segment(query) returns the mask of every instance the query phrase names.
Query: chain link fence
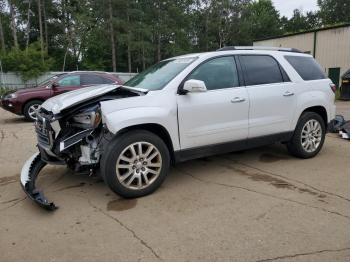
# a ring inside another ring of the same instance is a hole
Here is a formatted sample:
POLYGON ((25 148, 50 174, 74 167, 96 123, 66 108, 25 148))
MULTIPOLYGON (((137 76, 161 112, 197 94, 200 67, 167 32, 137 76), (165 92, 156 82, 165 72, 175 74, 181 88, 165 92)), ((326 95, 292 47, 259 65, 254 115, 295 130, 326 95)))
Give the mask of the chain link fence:
MULTIPOLYGON (((33 79, 26 82, 23 82, 20 76, 14 72, 9 72, 5 73, 0 73, 0 86, 1 88, 12 89, 17 89, 34 87, 43 82, 49 78, 55 75, 62 73, 63 72, 48 72, 43 75, 37 79, 33 79)), ((114 73, 111 73, 116 75, 125 82, 137 74, 135 73, 130 73, 112 72, 114 73)), ((68 73, 70 72, 66 72, 64 73, 68 73)))

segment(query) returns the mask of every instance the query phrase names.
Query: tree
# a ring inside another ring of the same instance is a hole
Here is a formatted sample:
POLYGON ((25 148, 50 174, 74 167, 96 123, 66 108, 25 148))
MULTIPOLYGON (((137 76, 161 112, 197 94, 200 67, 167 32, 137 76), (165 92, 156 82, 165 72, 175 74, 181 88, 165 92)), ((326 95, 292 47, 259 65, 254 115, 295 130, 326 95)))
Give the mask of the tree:
POLYGON ((112 68, 113 72, 116 72, 117 65, 116 62, 116 48, 114 30, 113 19, 113 15, 112 0, 108 0, 108 9, 109 19, 110 37, 111 41, 112 59, 112 68))
POLYGON ((308 30, 316 28, 320 26, 321 26, 318 13, 314 12, 308 12, 304 15, 301 9, 295 9, 293 12, 293 16, 288 20, 287 18, 283 17, 281 21, 282 21, 284 31, 289 32, 296 32, 308 30))
MULTIPOLYGON (((2 53, 11 52, 15 48, 22 50, 29 49, 34 42, 38 44, 44 60, 49 59, 52 63, 44 63, 50 66, 50 70, 84 70, 129 71, 137 72, 156 62, 166 58, 192 52, 212 51, 227 45, 251 45, 254 39, 262 38, 311 29, 325 25, 349 21, 349 0, 319 0, 320 12, 310 12, 304 13, 300 10, 295 10, 292 18, 281 17, 270 0, 83 0, 0 0, 0 42, 2 53)), ((11 69, 20 72, 20 63, 11 69)))
POLYGON ((258 39, 268 37, 280 35, 282 33, 281 26, 281 22, 279 13, 273 5, 271 0, 259 0, 254 2, 249 3, 245 9, 242 16, 242 34, 246 34, 247 42, 249 41, 251 44, 254 39, 258 39))
POLYGON ((17 30, 16 20, 14 6, 13 2, 10 0, 9 1, 10 12, 11 18, 11 26, 13 39, 15 48, 18 48, 17 30))
POLYGON ((320 12, 319 12, 323 25, 330 25, 340 23, 350 22, 350 1, 348 0, 318 0, 318 4, 320 8, 320 12))
POLYGON ((44 43, 43 34, 42 17, 41 4, 41 0, 37 0, 38 10, 39 29, 40 35, 40 39, 41 55, 43 61, 44 59, 44 43))
POLYGON ((31 0, 28 0, 28 6, 27 17, 26 32, 26 48, 27 50, 29 46, 29 42, 30 26, 30 17, 32 12, 31 9, 31 0))
POLYGON ((0 38, 1 48, 4 53, 6 50, 5 40, 3 28, 2 21, 1 13, 0 16, 0 38))

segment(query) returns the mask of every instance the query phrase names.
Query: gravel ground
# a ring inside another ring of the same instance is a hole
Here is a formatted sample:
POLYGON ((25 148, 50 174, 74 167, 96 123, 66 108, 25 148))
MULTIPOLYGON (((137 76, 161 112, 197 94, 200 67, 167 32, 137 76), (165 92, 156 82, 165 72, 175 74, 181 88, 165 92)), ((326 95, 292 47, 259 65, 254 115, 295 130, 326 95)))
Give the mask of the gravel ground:
MULTIPOLYGON (((161 188, 150 196, 132 200, 122 200, 96 178, 73 174, 64 167, 48 166, 41 173, 38 183, 49 199, 54 201, 60 208, 54 212, 48 212, 39 208, 26 198, 19 184, 19 173, 25 160, 36 152, 33 125, 16 116, 0 109, 0 243, 1 261, 212 261, 346 261, 350 261, 350 141, 346 141, 333 134, 328 134, 324 148, 315 159, 303 160, 290 157, 283 145, 274 145, 253 150, 185 162, 172 168, 169 176, 161 188)), ((338 102, 338 111, 350 119, 350 102, 338 102)))

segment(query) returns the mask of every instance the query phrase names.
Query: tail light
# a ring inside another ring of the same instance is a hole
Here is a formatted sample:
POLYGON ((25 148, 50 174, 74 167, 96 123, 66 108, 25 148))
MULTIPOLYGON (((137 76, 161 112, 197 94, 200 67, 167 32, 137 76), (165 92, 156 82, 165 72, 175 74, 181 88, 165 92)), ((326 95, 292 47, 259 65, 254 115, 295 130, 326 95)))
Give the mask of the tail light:
POLYGON ((335 93, 337 89, 337 86, 335 84, 331 83, 330 86, 331 90, 335 93))

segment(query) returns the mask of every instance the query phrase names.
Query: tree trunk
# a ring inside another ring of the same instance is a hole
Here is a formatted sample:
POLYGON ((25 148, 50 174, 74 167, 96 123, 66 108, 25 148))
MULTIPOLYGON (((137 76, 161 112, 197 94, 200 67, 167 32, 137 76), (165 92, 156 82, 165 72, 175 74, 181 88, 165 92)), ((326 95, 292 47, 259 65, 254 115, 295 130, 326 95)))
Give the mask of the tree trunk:
POLYGON ((116 53, 115 40, 114 31, 113 22, 113 18, 112 1, 110 0, 108 2, 109 15, 109 19, 110 35, 111 44, 112 54, 112 68, 113 72, 116 72, 116 66, 117 68, 116 59, 116 53))
POLYGON ((158 1, 158 20, 157 37, 157 62, 160 62, 161 58, 161 34, 160 30, 161 20, 161 10, 160 1, 158 1))
POLYGON ((64 73, 65 69, 66 59, 68 51, 68 45, 67 47, 64 55, 63 62, 62 70, 64 73))
POLYGON ((142 48, 142 70, 145 70, 146 65, 145 60, 145 52, 144 43, 143 41, 142 48))
MULTIPOLYGON (((128 72, 131 73, 131 49, 130 44, 131 46, 130 35, 130 27, 127 34, 127 51, 128 67, 128 72)), ((127 12, 127 20, 129 26, 130 23, 130 19, 128 11, 127 12)))
POLYGON ((31 6, 31 0, 29 0, 28 3, 27 19, 26 35, 26 50, 27 50, 29 46, 30 30, 30 20, 31 8, 30 10, 31 6))
POLYGON ((11 22, 11 26, 12 32, 14 43, 15 48, 18 48, 17 31, 15 17, 15 13, 13 5, 13 3, 9 0, 10 10, 11 22))
POLYGON ((38 8, 39 25, 40 37, 41 53, 42 61, 44 61, 44 49, 43 32, 42 23, 41 6, 41 0, 37 0, 38 8))
POLYGON ((43 0, 43 6, 42 4, 43 10, 44 25, 45 35, 45 52, 47 55, 48 51, 48 36, 47 21, 46 10, 46 6, 45 4, 46 0, 43 0))
POLYGON ((160 62, 161 60, 161 39, 160 32, 158 32, 157 39, 157 62, 160 62))
POLYGON ((132 70, 131 67, 131 52, 130 43, 128 39, 127 53, 128 59, 128 71, 130 74, 132 70))
POLYGON ((6 51, 5 40, 4 36, 2 23, 1 16, 0 14, 0 40, 2 52, 3 50, 4 52, 6 51))
POLYGON ((208 12, 207 12, 205 20, 205 50, 208 51, 209 51, 208 40, 208 14, 209 16, 208 12))

